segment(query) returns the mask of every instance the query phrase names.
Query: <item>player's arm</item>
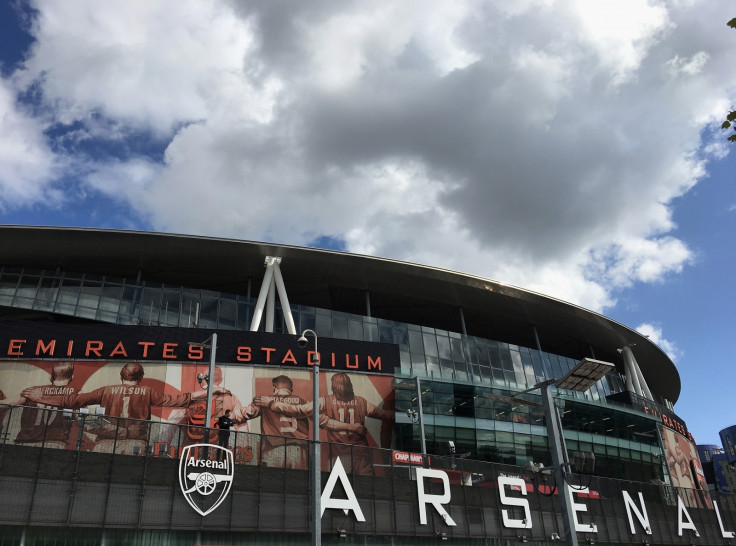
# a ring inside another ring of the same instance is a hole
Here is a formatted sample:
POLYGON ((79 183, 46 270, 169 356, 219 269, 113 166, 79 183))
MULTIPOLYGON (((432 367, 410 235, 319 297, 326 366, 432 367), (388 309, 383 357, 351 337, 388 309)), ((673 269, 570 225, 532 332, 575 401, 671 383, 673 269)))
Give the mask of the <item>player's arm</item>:
POLYGON ((366 428, 363 424, 357 423, 347 423, 337 420, 329 418, 325 413, 320 414, 319 422, 320 428, 333 431, 340 432, 340 431, 353 433, 358 435, 363 436, 368 432, 366 428))
POLYGON ((98 389, 89 393, 83 393, 64 395, 44 395, 41 387, 26 388, 22 391, 21 396, 38 404, 42 404, 48 406, 70 408, 77 409, 84 406, 92 404, 99 404, 101 401, 102 389, 98 389))
MULTIPOLYGON (((207 390, 201 389, 190 393, 182 393, 175 395, 165 394, 159 391, 151 390, 151 403, 153 406, 164 407, 185 407, 189 405, 192 400, 207 399, 207 390)), ((228 390, 221 387, 215 387, 212 392, 215 394, 229 394, 228 390)))
POLYGON ((256 396, 253 401, 254 405, 261 407, 266 407, 279 414, 289 417, 308 417, 312 416, 313 410, 313 406, 312 402, 308 402, 296 405, 278 401, 274 397, 268 396, 256 396))
POLYGON ((21 393, 21 397, 29 400, 35 403, 51 406, 61 406, 62 399, 62 395, 52 396, 44 395, 41 387, 33 387, 24 389, 21 393))
MULTIPOLYGON (((194 391, 190 394, 191 400, 198 400, 207 398, 207 389, 201 389, 194 391)), ((229 390, 222 387, 213 387, 212 392, 213 395, 223 395, 232 394, 229 390)))
POLYGON ((366 416, 386 421, 393 421, 395 418, 395 412, 383 409, 376 406, 369 401, 366 400, 366 416))
POLYGON ((257 406, 252 402, 244 409, 245 416, 249 419, 253 419, 259 417, 261 413, 261 407, 257 406))
POLYGON ((235 395, 231 395, 232 400, 233 404, 231 421, 232 420, 234 425, 239 425, 244 423, 248 421, 251 417, 247 412, 247 408, 244 408, 242 404, 239 399, 235 395))
POLYGON ((0 404, 3 404, 0 408, 0 432, 2 429, 2 421, 10 408, 4 405, 5 404, 9 404, 13 402, 7 400, 3 392, 0 389, 0 404))

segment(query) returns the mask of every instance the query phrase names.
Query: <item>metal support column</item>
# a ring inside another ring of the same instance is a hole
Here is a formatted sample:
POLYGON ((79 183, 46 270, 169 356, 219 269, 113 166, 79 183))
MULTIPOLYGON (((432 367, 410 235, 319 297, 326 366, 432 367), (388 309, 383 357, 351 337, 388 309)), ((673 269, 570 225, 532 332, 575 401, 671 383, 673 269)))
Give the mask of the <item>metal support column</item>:
POLYGON ((418 376, 415 378, 416 388, 417 403, 418 419, 418 424, 420 431, 420 440, 421 452, 424 460, 427 454, 426 445, 425 431, 424 426, 424 420, 422 400, 421 384, 421 380, 418 376))

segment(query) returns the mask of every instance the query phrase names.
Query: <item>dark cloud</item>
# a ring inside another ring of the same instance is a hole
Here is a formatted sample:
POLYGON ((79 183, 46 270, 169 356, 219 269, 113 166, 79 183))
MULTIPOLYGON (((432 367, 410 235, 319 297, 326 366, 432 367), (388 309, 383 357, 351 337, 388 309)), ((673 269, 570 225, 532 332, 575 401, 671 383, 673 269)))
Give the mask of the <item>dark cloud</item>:
POLYGON ((123 199, 159 229, 305 244, 323 241, 349 250, 449 267, 530 287, 597 309, 610 305, 616 290, 635 282, 651 282, 683 267, 692 256, 687 246, 673 237, 672 202, 703 178, 708 160, 724 152, 704 145, 708 127, 728 105, 728 90, 736 87, 732 66, 735 44, 719 17, 719 2, 704 1, 685 4, 640 3, 623 8, 615 3, 557 3, 460 2, 369 4, 362 2, 252 2, 167 4, 69 5, 39 0, 35 47, 24 68, 5 83, 19 94, 40 85, 44 115, 15 113, 30 126, 81 126, 106 153, 91 155, 50 147, 81 172, 91 188, 123 199), (147 134, 152 145, 132 146, 129 140, 147 134), (94 115, 110 122, 108 143, 94 115))

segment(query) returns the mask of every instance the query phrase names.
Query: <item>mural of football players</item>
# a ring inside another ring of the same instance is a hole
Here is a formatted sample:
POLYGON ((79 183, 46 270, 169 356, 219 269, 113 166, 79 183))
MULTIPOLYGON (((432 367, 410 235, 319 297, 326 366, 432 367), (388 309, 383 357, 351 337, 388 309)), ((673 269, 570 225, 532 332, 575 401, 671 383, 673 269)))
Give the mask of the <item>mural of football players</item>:
MULTIPOLYGON (((370 451, 356 446, 369 447, 365 422, 368 417, 386 421, 393 421, 395 417, 394 412, 382 409, 363 397, 355 394, 351 380, 348 374, 341 372, 333 375, 331 379, 332 394, 319 398, 320 426, 326 429, 328 441, 337 444, 329 447, 332 459, 339 457, 346 471, 369 475, 372 471, 370 451)), ((310 417, 312 413, 312 403, 293 405, 277 401, 272 397, 255 397, 253 405, 265 407, 289 417, 310 417)))
MULTIPOLYGON (((208 385, 208 376, 201 374, 197 374, 197 380, 201 389, 205 394, 204 399, 193 399, 188 405, 182 424, 185 424, 182 442, 182 446, 187 446, 202 443, 218 444, 218 431, 213 427, 210 431, 209 439, 205 441, 205 435, 204 431, 206 410, 206 393, 208 385)), ((224 415, 227 410, 231 411, 230 419, 234 422, 233 430, 240 432, 248 430, 247 424, 248 416, 241 402, 238 397, 222 386, 223 374, 221 367, 216 366, 214 370, 213 396, 212 398, 210 427, 214 426, 218 419, 224 415)))
MULTIPOLYGON (((262 461, 269 467, 307 469, 306 453, 309 436, 309 421, 307 417, 289 417, 273 410, 270 406, 258 406, 251 404, 247 410, 251 418, 261 417, 262 445, 261 444, 262 461)), ((306 404, 307 401, 293 393, 293 380, 285 375, 279 375, 272 379, 273 392, 270 398, 277 402, 296 406, 306 404)))
POLYGON ((26 389, 22 392, 22 396, 37 403, 52 406, 75 409, 91 405, 98 405, 104 409, 105 415, 118 418, 116 423, 102 419, 102 425, 86 430, 97 435, 95 451, 111 452, 114 444, 118 453, 134 453, 145 448, 148 429, 148 421, 151 417, 152 406, 171 407, 187 407, 195 399, 207 397, 206 391, 199 391, 174 395, 164 394, 146 385, 141 384, 144 374, 144 368, 140 363, 132 362, 125 364, 120 370, 120 384, 104 386, 87 393, 48 396, 43 394, 43 389, 38 387, 26 389))
POLYGON ((684 439, 680 440, 680 436, 668 429, 664 429, 666 452, 667 450, 667 461, 674 486, 691 489, 695 488, 695 481, 692 475, 689 462, 689 450, 684 439))
MULTIPOLYGON (((63 449, 69 447, 70 435, 73 423, 72 419, 65 418, 60 410, 47 408, 42 404, 27 398, 22 397, 12 403, 18 405, 23 405, 20 421, 20 429, 15 439, 15 443, 33 446, 40 446, 63 449)), ((70 362, 61 362, 54 365, 50 375, 50 384, 31 388, 39 389, 44 396, 58 396, 73 395, 77 392, 75 387, 71 385, 74 373, 74 364, 70 362)))
POLYGON ((5 418, 6 412, 7 414, 9 407, 2 405, 7 403, 4 393, 0 389, 0 435, 3 431, 3 423, 5 418))

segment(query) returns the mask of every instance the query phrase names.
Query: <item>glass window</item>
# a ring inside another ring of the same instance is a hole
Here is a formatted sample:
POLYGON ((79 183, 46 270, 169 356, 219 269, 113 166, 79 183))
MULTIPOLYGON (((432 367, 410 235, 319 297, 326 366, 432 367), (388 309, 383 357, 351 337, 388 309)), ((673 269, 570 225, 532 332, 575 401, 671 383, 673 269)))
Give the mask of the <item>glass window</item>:
POLYGON ((237 304, 238 312, 238 316, 237 320, 239 329, 249 330, 251 326, 252 318, 252 314, 255 304, 242 299, 238 299, 237 304))
POLYGON ((363 322, 352 318, 348 320, 348 335, 350 340, 363 340, 363 322))
POLYGON ((337 337, 333 335, 332 322, 330 316, 317 313, 316 318, 316 322, 314 330, 318 332, 318 336, 337 337))
POLYGON ((34 309, 49 311, 53 310, 58 290, 60 279, 55 276, 43 276, 40 281, 34 305, 34 309))
POLYGON ((389 325, 384 323, 387 321, 379 321, 378 329, 379 333, 379 337, 378 341, 386 343, 393 343, 394 341, 393 328, 389 325))
MULTIPOLYGON (((78 306, 86 308, 95 309, 98 307, 102 287, 102 283, 97 281, 91 281, 85 279, 80 289, 79 295, 78 306)), ((93 313, 92 318, 95 317, 93 313)))
POLYGON ((411 375, 414 375, 422 377, 428 377, 427 370, 425 361, 423 355, 418 355, 410 352, 411 370, 411 375))
POLYGON ((501 366, 504 371, 512 373, 511 378, 513 378, 514 372, 513 363, 511 359, 510 351, 506 350, 500 350, 500 356, 501 366))
POLYGON ((199 311, 199 315, 197 319, 197 325, 201 328, 217 328, 218 326, 225 327, 224 323, 218 324, 218 317, 222 314, 219 297, 214 293, 202 292, 200 296, 199 311))
POLYGON ((332 333, 332 337, 342 339, 349 339, 348 336, 347 317, 335 314, 332 318, 332 324, 333 328, 332 333))
POLYGON ((379 341, 379 332, 378 325, 374 322, 370 322, 370 318, 363 322, 363 339, 370 341, 379 341))
POLYGON ((556 379, 563 378, 564 374, 560 365, 557 355, 549 354, 550 353, 545 353, 549 361, 552 373, 549 378, 558 378, 556 379))
POLYGON ((426 355, 425 359, 427 370, 429 377, 438 378, 442 378, 442 371, 440 367, 439 359, 437 357, 427 356, 426 355))
POLYGON ((451 345, 452 357, 456 362, 465 362, 465 356, 463 348, 463 340, 459 338, 451 337, 450 340, 451 345))
POLYGON ((438 357, 439 355, 436 338, 434 334, 427 333, 423 333, 422 336, 424 348, 424 352, 427 356, 438 357))
POLYGON ((120 322, 126 324, 136 324, 139 312, 139 300, 142 291, 140 286, 125 284, 121 288, 121 297, 120 322))
POLYGON ((422 340, 422 336, 421 332, 409 330, 408 335, 410 352, 418 354, 424 354, 424 349, 422 340))
POLYGON ((237 329, 237 307, 235 299, 224 298, 219 301, 219 313, 218 317, 220 326, 229 329, 237 329))
MULTIPOLYGON (((438 353, 441 359, 452 359, 452 350, 449 337, 441 336, 438 335, 436 338, 438 349, 438 353)), ((426 339, 425 341, 425 347, 426 345, 426 339)))
POLYGON ((394 343, 398 344, 400 348, 408 349, 409 345, 408 329, 406 325, 402 324, 396 323, 394 327, 394 343))
MULTIPOLYGON (((145 285, 142 292, 140 316, 140 323, 150 325, 158 324, 161 304, 162 289, 158 287, 145 285)), ((66 286, 66 278, 64 283, 66 286)))
POLYGON ((502 366, 501 357, 498 349, 494 346, 488 345, 488 353, 491 365, 494 369, 503 369, 502 366))
POLYGON ((121 300, 122 286, 118 284, 110 283, 105 282, 101 288, 99 303, 99 307, 97 315, 97 320, 110 323, 116 323, 121 300))
POLYGON ((8 273, 4 271, 0 279, 0 295, 13 296, 15 293, 21 275, 14 273, 8 273))
POLYGON ((30 307, 35 299, 40 283, 40 276, 33 276, 24 274, 19 281, 15 295, 14 304, 24 307, 30 307))

